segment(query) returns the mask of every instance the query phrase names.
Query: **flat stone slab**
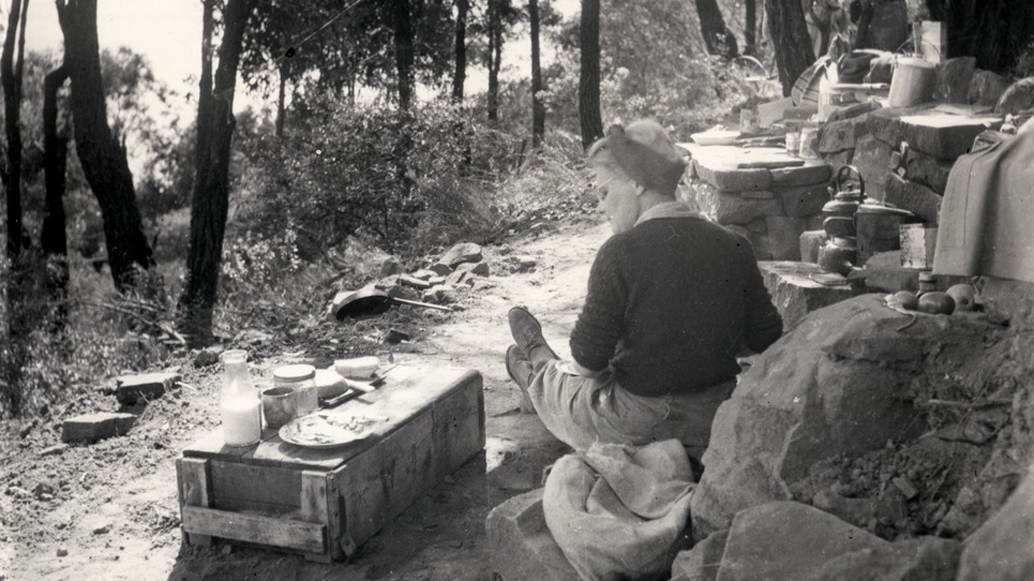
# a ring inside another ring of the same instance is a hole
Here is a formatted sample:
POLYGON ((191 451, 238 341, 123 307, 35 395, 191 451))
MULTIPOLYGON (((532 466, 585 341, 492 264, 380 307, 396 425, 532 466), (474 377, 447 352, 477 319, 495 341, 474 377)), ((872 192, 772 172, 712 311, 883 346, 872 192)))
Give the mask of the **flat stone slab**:
POLYGON ((861 174, 865 183, 865 192, 868 197, 884 201, 886 184, 889 177, 893 173, 890 164, 894 148, 886 142, 881 141, 870 135, 858 140, 851 162, 861 174))
POLYGON ((851 297, 852 291, 849 285, 828 286, 812 280, 809 275, 825 273, 817 264, 788 261, 759 261, 759 265, 766 287, 773 298, 773 302, 783 319, 784 329, 791 329, 808 313, 851 297))
POLYGON ((818 214, 822 211, 823 206, 831 199, 828 180, 815 184, 800 186, 779 188, 775 190, 782 202, 785 214, 792 218, 802 218, 818 214))
POLYGON ((938 224, 940 207, 942 202, 942 196, 926 186, 919 183, 904 179, 896 175, 890 174, 885 183, 885 197, 884 201, 911 212, 925 223, 934 225, 938 224))
POLYGON ((915 150, 909 149, 905 154, 902 161, 907 179, 927 186, 937 193, 943 195, 954 161, 936 158, 915 150))
POLYGON ((771 174, 769 170, 764 168, 738 169, 711 165, 707 165, 698 160, 694 160, 696 176, 721 191, 734 192, 768 189, 771 184, 771 174))
POLYGON ((92 443, 102 439, 124 435, 132 428, 136 420, 136 416, 128 413, 95 413, 76 416, 65 420, 62 427, 62 441, 68 443, 92 443))
MULTIPOLYGON (((869 114, 869 129, 877 139, 896 148, 903 142, 907 142, 910 147, 937 158, 954 159, 970 151, 975 137, 987 129, 1000 126, 1001 120, 998 116, 976 114, 970 115, 954 114, 935 107, 923 109, 882 109, 869 114)), ((952 111, 965 112, 964 108, 956 106, 952 111)))
POLYGON ((486 519, 486 527, 493 570, 505 581, 580 581, 579 575, 569 563, 547 528, 542 505, 543 489, 540 488, 514 497, 494 508, 486 519))
POLYGON ((117 401, 123 405, 132 405, 142 400, 147 401, 161 398, 177 382, 181 380, 181 374, 166 372, 153 372, 149 373, 119 376, 116 380, 116 389, 115 393, 117 401))
POLYGON ((828 121, 819 128, 819 152, 825 154, 854 149, 857 139, 869 134, 868 114, 837 121, 828 121))
POLYGON ((769 168, 772 176, 772 185, 773 189, 782 188, 789 188, 817 184, 824 184, 830 180, 831 176, 830 166, 819 160, 805 160, 804 165, 798 167, 776 168, 769 168))

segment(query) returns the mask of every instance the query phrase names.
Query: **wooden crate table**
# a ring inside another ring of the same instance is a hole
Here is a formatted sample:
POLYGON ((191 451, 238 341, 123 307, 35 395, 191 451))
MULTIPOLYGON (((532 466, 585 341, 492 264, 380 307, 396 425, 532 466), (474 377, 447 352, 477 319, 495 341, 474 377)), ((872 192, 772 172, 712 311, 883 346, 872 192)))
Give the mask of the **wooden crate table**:
POLYGON ((375 423, 373 436, 341 447, 325 449, 303 447, 284 442, 274 430, 264 430, 259 444, 240 448, 224 446, 221 427, 187 447, 176 463, 184 540, 189 544, 208 545, 214 539, 302 552, 309 559, 326 562, 347 557, 424 493, 483 449, 485 442, 484 399, 480 372, 456 368, 418 368, 398 366, 387 371, 383 387, 325 411, 329 414, 352 414, 384 419, 375 423))

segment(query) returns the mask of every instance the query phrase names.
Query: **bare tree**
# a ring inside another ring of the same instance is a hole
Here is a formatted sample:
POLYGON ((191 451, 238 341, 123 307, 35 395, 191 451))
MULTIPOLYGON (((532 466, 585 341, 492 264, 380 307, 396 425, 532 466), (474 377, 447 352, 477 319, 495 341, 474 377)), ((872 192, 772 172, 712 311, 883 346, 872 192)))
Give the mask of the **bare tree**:
POLYGON ((811 46, 811 39, 807 29, 800 0, 765 0, 766 13, 780 80, 784 96, 789 96, 792 88, 797 79, 815 60, 811 46))
POLYGON ((738 51, 735 36, 727 26, 716 0, 695 0, 701 31, 704 39, 708 54, 731 58, 738 56, 738 51))
MULTIPOLYGON (((66 219, 63 201, 66 185, 66 176, 68 140, 67 136, 59 134, 57 120, 58 115, 57 96, 58 91, 68 78, 68 69, 63 64, 45 76, 43 112, 44 146, 43 166, 45 174, 45 210, 41 232, 41 247, 48 259, 47 270, 47 284, 52 297, 61 302, 67 286, 68 277, 66 219)), ((62 306, 60 312, 62 321, 64 314, 62 306)))
POLYGON ((6 191, 7 207, 7 254, 12 258, 16 258, 20 253, 22 246, 22 217, 21 194, 22 144, 20 125, 20 111, 22 96, 22 78, 24 61, 25 24, 29 0, 12 0, 9 15, 8 23, 0 61, 0 81, 2 85, 4 98, 5 132, 7 141, 6 164, 2 175, 6 191), (17 40, 17 56, 15 45, 17 40))
POLYGON ((217 295, 218 281, 228 208, 229 172, 232 138, 236 123, 233 113, 233 103, 243 35, 257 0, 227 0, 222 12, 222 31, 218 54, 218 66, 212 79, 212 37, 214 29, 213 11, 215 0, 205 0, 203 12, 202 67, 198 105, 197 166, 192 196, 190 236, 185 286, 179 301, 179 327, 192 344, 204 344, 211 340, 212 316, 217 295))
POLYGON ((595 140, 603 136, 603 129, 600 106, 600 53, 599 30, 600 0, 583 0, 580 21, 580 55, 579 98, 579 116, 583 148, 587 149, 595 140))
POLYGON ((97 0, 57 0, 56 4, 65 45, 64 60, 71 82, 71 105, 76 148, 85 177, 99 203, 103 221, 108 259, 115 287, 121 291, 139 287, 138 275, 140 270, 150 271, 155 265, 151 248, 143 232, 141 217, 137 206, 133 180, 124 150, 108 125, 100 65, 97 25, 97 0))
POLYGON ((410 12, 409 0, 395 0, 394 21, 395 26, 394 33, 394 42, 396 66, 398 85, 399 109, 403 111, 408 111, 411 103, 413 87, 413 64, 414 60, 413 33, 410 12))
POLYGON ((546 110, 540 94, 545 90, 542 75, 540 59, 540 21, 538 0, 529 0, 529 12, 531 43, 531 60, 532 76, 531 80, 532 106, 533 148, 539 148, 544 136, 546 110))
POLYGON ((498 119, 499 75, 501 67, 501 49, 503 37, 502 20, 503 0, 488 0, 488 49, 487 60, 488 68, 487 113, 489 121, 494 121, 498 119))
POLYGON ((744 35, 744 55, 757 55, 757 0, 744 0, 745 12, 744 35))
POLYGON ((467 55, 466 46, 466 35, 467 21, 469 10, 469 0, 456 0, 457 13, 456 18, 455 41, 455 67, 453 79, 452 96, 455 103, 462 103, 464 96, 464 89, 466 74, 466 59, 467 55))

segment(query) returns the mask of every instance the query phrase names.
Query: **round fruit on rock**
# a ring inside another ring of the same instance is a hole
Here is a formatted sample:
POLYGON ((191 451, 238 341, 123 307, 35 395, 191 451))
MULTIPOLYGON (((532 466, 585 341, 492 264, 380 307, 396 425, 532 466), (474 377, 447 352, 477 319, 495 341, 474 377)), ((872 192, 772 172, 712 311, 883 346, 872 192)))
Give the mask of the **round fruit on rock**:
POLYGON ((955 309, 959 311, 971 311, 975 309, 976 305, 976 292, 974 287, 970 284, 963 283, 954 285, 948 288, 946 293, 952 297, 955 302, 955 309))
POLYGON ((946 314, 950 315, 955 309, 955 301, 951 296, 944 292, 928 292, 920 296, 918 300, 917 310, 931 314, 946 314))
POLYGON ((918 305, 918 297, 913 293, 909 291, 899 291, 893 295, 894 299, 901 305, 901 307, 907 310, 916 310, 918 305))

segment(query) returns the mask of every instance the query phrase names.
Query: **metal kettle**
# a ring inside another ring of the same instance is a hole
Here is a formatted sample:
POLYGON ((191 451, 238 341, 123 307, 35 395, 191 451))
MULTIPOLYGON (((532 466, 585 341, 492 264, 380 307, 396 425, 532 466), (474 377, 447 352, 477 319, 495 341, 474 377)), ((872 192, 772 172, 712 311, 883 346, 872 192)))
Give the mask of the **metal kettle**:
POLYGON ((828 188, 831 200, 823 206, 822 211, 828 217, 853 217, 858 208, 865 201, 865 188, 864 179, 856 167, 849 165, 844 165, 838 171, 835 177, 834 184, 828 188))

